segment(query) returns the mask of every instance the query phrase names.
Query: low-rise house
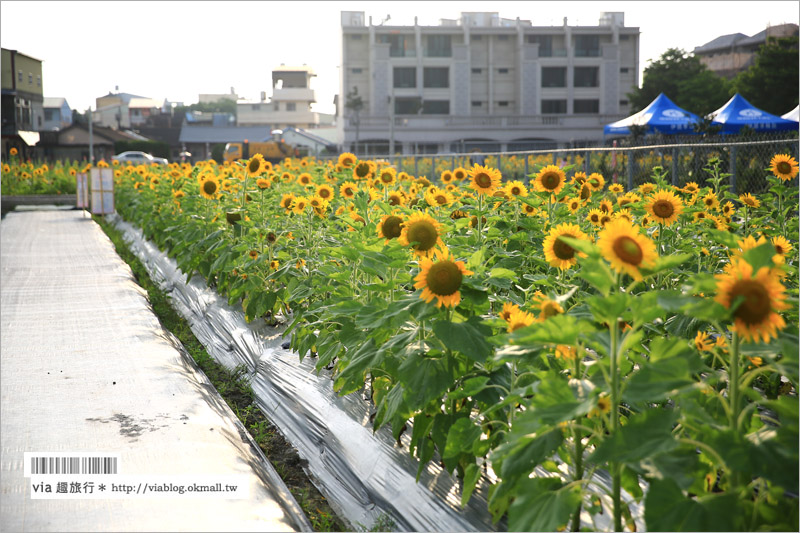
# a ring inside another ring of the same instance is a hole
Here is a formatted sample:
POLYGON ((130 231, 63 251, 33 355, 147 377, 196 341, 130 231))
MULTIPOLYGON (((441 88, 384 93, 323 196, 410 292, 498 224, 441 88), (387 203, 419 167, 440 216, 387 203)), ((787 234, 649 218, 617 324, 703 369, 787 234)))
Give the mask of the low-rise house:
POLYGON ((44 119, 42 131, 57 131, 72 125, 72 111, 66 99, 62 97, 45 97, 43 106, 44 110, 44 119))

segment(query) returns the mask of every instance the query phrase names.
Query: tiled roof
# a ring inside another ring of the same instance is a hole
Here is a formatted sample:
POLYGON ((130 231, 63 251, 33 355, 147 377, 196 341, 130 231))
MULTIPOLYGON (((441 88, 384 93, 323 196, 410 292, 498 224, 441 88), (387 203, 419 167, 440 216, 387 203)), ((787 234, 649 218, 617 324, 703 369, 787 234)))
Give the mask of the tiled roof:
POLYGON ((694 54, 706 52, 709 52, 720 49, 728 49, 733 45, 744 39, 748 39, 747 35, 740 33, 731 34, 720 36, 705 44, 694 49, 694 54))

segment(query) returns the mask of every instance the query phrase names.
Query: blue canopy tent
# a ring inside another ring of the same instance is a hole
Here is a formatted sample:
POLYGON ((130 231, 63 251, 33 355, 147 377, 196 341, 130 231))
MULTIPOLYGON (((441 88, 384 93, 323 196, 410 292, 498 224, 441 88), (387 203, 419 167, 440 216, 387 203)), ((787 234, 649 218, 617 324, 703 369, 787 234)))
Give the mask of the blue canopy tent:
POLYGON ((735 134, 746 126, 757 132, 772 132, 794 130, 798 129, 798 122, 780 117, 759 109, 750 104, 744 97, 737 93, 723 106, 706 117, 712 119, 712 125, 722 126, 721 134, 735 134))
POLYGON ((604 135, 627 135, 631 133, 630 126, 646 126, 646 133, 677 134, 694 134, 693 125, 699 121, 698 116, 679 107, 662 93, 645 108, 632 116, 604 126, 604 135))
POLYGON ((781 116, 783 118, 788 120, 792 120, 799 123, 800 125, 800 106, 796 106, 794 109, 781 116))

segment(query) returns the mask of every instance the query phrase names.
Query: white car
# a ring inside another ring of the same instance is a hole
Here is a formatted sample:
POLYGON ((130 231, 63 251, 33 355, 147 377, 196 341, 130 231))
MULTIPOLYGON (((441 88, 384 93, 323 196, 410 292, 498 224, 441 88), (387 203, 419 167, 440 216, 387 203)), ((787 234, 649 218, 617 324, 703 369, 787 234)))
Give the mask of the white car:
POLYGON ((155 157, 145 152, 137 151, 128 151, 113 156, 111 160, 116 160, 121 163, 125 163, 129 162, 135 165, 143 164, 148 165, 154 163, 165 165, 169 163, 165 158, 155 157))

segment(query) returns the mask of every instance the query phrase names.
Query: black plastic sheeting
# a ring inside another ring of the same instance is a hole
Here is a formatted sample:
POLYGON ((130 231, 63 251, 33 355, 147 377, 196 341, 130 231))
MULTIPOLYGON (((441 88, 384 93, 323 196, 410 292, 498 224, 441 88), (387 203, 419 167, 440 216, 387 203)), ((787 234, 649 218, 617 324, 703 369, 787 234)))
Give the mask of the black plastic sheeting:
MULTIPOLYGON (((380 518, 390 517, 396 531, 495 531, 504 529, 506 523, 493 524, 487 506, 488 483, 482 478, 465 509, 460 507, 461 483, 433 460, 422 474, 419 483, 415 481, 418 463, 408 452, 410 430, 401 437, 402 448, 398 446, 388 427, 372 432, 370 404, 357 393, 341 397, 333 391, 331 375, 324 370, 317 373, 314 358, 307 357, 301 362, 297 353, 281 348, 283 327, 271 327, 263 321, 246 322, 243 312, 228 305, 226 299, 208 287, 200 275, 188 280, 173 260, 142 236, 142 232, 114 214, 108 218, 122 233, 131 250, 142 262, 155 282, 170 296, 174 307, 190 324, 194 333, 214 359, 229 368, 244 364, 250 371, 257 404, 308 464, 307 471, 336 512, 355 528, 371 528, 380 518)), ((581 517, 582 527, 593 530, 613 530, 609 498, 602 496, 604 513, 592 516, 584 510, 581 517)), ((611 480, 606 472, 597 471, 589 482, 596 494, 611 494, 611 480)), ((623 493, 623 499, 628 502, 638 531, 644 531, 643 508, 631 502, 630 496, 623 493)), ((535 475, 550 476, 555 475, 537 466, 535 475)))

